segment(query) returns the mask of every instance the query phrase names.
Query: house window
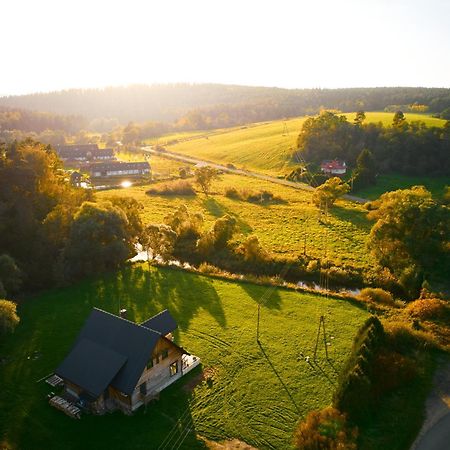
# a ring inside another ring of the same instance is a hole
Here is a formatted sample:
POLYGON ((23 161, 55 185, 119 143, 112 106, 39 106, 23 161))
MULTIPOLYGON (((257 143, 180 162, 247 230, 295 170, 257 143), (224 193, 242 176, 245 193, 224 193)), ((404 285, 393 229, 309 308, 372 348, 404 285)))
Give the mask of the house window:
POLYGON ((161 352, 161 356, 163 360, 167 358, 168 356, 168 349, 166 349, 161 352))
POLYGON ((176 361, 170 365, 170 376, 173 376, 177 374, 178 372, 178 361, 176 361))

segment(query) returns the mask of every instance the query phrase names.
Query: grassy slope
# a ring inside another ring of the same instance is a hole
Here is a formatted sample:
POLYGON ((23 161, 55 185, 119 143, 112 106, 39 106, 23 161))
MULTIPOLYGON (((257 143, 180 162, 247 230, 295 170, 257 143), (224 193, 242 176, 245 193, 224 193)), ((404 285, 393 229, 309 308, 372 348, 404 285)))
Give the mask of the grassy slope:
MULTIPOLYGON (((246 127, 241 127, 204 133, 199 132, 199 137, 195 138, 195 133, 189 134, 189 140, 181 141, 174 145, 170 145, 167 149, 217 162, 231 162, 237 166, 261 171, 273 174, 286 173, 292 166, 290 159, 292 152, 296 145, 296 140, 302 125, 306 118, 301 117, 284 121, 280 120, 259 124, 253 124, 246 127), (285 132, 284 124, 286 124, 288 133, 285 132)), ((393 113, 377 112, 367 112, 366 117, 366 122, 382 122, 385 126, 392 123, 393 113)), ((419 114, 405 114, 407 120, 411 121, 420 120, 431 126, 442 126, 446 121, 419 114)), ((349 121, 353 121, 355 113, 347 113, 346 115, 349 121)), ((163 141, 164 137, 158 140, 163 141)))
MULTIPOLYGON (((146 266, 137 266, 71 287, 46 293, 21 305, 19 312, 22 320, 15 334, 0 344, 0 354, 7 359, 0 372, 0 447, 28 449, 122 448, 135 449, 156 449, 166 439, 164 448, 176 448, 190 425, 198 434, 214 439, 237 437, 260 448, 290 449, 292 432, 298 419, 312 409, 322 407, 330 402, 337 375, 346 360, 355 331, 367 316, 366 312, 344 301, 280 289, 274 290, 267 304, 262 308, 261 347, 255 342, 256 304, 267 288, 250 284, 234 283, 167 269, 153 269, 150 273, 146 266), (214 370, 214 381, 210 387, 203 383, 190 393, 181 388, 181 382, 164 391, 159 402, 129 418, 118 413, 102 417, 84 416, 81 421, 74 421, 47 405, 45 396, 51 389, 37 380, 51 372, 66 354, 93 305, 109 311, 118 311, 119 305, 128 309, 131 320, 142 321, 164 308, 168 308, 180 324, 175 339, 191 352, 202 358, 203 366, 214 370), (325 315, 331 344, 329 348, 330 362, 325 361, 323 347, 318 350, 318 366, 313 369, 305 362, 296 360, 300 352, 312 355, 319 315, 325 315), (27 357, 35 352, 41 355, 36 359, 27 357), (183 422, 173 426, 181 415, 183 422)), ((203 448, 189 433, 180 448, 190 449, 203 448)))
POLYGON ((160 223, 166 215, 179 205, 186 204, 192 212, 198 211, 203 213, 208 228, 216 218, 228 213, 236 217, 241 234, 237 240, 242 240, 244 235, 256 234, 267 249, 277 254, 297 256, 303 253, 304 240, 306 236, 307 254, 323 258, 326 238, 329 246, 328 257, 337 263, 348 262, 356 266, 367 266, 373 262, 366 249, 366 243, 371 224, 366 220, 366 212, 362 206, 339 200, 329 215, 329 224, 322 223, 317 209, 311 202, 311 192, 299 191, 283 186, 250 178, 227 174, 222 176, 222 180, 213 184, 213 194, 206 198, 202 193, 196 196, 174 197, 149 196, 145 194, 147 187, 137 187, 126 190, 117 190, 98 193, 100 197, 114 195, 130 195, 144 204, 143 218, 146 223, 160 223), (229 199, 223 195, 225 187, 235 186, 256 191, 266 189, 285 200, 287 203, 267 206, 229 199))
POLYGON ((415 185, 423 185, 437 198, 442 196, 444 192, 444 187, 450 185, 450 177, 415 177, 399 175, 382 175, 378 177, 376 185, 364 189, 357 192, 356 195, 370 199, 375 199, 385 192, 400 189, 405 189, 415 185))

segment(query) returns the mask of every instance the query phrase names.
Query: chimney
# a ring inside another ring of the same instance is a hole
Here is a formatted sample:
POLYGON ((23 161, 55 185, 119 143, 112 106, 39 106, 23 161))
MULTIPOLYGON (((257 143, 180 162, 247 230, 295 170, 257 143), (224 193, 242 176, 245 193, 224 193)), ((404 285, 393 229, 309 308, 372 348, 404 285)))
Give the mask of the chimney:
POLYGON ((120 317, 126 319, 127 317, 127 309, 120 309, 120 317))

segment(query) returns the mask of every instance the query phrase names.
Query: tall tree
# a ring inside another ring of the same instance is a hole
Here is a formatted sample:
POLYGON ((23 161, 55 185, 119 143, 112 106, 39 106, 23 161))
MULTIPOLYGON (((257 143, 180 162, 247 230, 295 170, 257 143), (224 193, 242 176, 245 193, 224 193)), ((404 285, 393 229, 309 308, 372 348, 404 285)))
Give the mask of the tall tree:
POLYGON ((362 125, 366 118, 364 111, 358 111, 355 116, 355 117, 354 121, 355 125, 362 125))
POLYGON ((355 169, 353 173, 353 186, 354 190, 357 190, 367 186, 376 184, 376 164, 375 160, 371 151, 366 148, 362 150, 357 159, 357 164, 355 169))
POLYGON ((321 209, 330 208, 338 198, 349 192, 350 188, 348 184, 344 182, 338 177, 334 177, 329 179, 324 183, 315 189, 312 199, 313 203, 321 209))
POLYGON ((164 260, 168 258, 172 254, 176 240, 177 235, 169 226, 162 224, 149 224, 142 232, 139 240, 144 250, 146 251, 149 264, 155 257, 159 256, 164 260))
POLYGON ((400 111, 396 111, 393 118, 393 126, 396 127, 400 127, 406 123, 406 119, 402 111, 398 110, 400 111))
POLYGON ((9 333, 7 332, 12 332, 19 322, 20 320, 17 314, 16 305, 15 303, 4 299, 0 299, 0 336, 9 333))
POLYGON ((66 269, 69 277, 74 278, 116 268, 135 253, 134 236, 130 235, 127 217, 123 210, 115 206, 110 202, 95 203, 91 202, 84 202, 75 215, 65 252, 66 262, 66 269))
POLYGON ((212 182, 215 180, 219 179, 219 175, 217 170, 213 168, 208 166, 204 166, 196 169, 195 174, 195 180, 203 192, 207 195, 209 194, 212 182))
POLYGON ((369 242, 369 247, 381 265, 387 268, 400 279, 404 279, 406 284, 405 288, 412 296, 416 295, 422 281, 420 274, 431 270, 439 265, 445 265, 449 263, 450 236, 450 209, 446 206, 435 201, 432 197, 431 193, 422 186, 415 186, 410 189, 400 190, 385 193, 377 200, 371 203, 368 218, 375 221, 370 233, 369 242))

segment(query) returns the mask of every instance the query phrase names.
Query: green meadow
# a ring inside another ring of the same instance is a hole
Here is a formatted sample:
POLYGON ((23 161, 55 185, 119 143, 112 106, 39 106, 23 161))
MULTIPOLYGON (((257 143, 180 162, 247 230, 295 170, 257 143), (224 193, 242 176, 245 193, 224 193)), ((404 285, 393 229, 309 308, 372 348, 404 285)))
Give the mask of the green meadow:
POLYGON ((311 193, 264 181, 236 175, 223 174, 220 181, 214 182, 211 195, 207 196, 201 193, 194 196, 172 196, 147 195, 148 186, 134 187, 127 189, 105 191, 97 194, 99 198, 117 195, 131 196, 143 204, 142 216, 144 223, 161 223, 164 217, 183 204, 187 205, 191 212, 201 212, 205 220, 205 229, 209 228, 216 219, 226 214, 236 217, 238 227, 236 239, 240 243, 249 234, 256 234, 265 248, 276 255, 296 257, 303 254, 306 244, 306 254, 319 258, 327 257, 338 265, 345 263, 358 267, 366 267, 372 265, 373 261, 365 248, 371 224, 366 218, 366 211, 362 205, 340 200, 336 204, 330 211, 327 222, 311 201, 311 193), (228 198, 224 195, 226 188, 233 186, 251 191, 267 190, 282 199, 281 203, 266 205, 256 204, 228 198))
POLYGON ((434 197, 439 198, 444 194, 445 187, 450 185, 450 177, 418 177, 406 176, 395 174, 388 174, 386 175, 380 175, 377 179, 377 184, 358 191, 357 195, 372 200, 377 198, 382 194, 388 191, 391 191, 399 189, 406 189, 416 185, 423 185, 432 193, 434 197))
POLYGON ((202 449, 205 445, 197 436, 215 440, 237 438, 261 449, 292 449, 292 432, 298 420, 311 410, 329 405, 340 372, 349 354, 353 336, 368 315, 366 311, 346 301, 282 289, 271 289, 253 284, 232 282, 197 275, 178 270, 149 268, 146 264, 126 267, 120 271, 82 282, 73 286, 47 292, 21 302, 19 309, 21 321, 14 334, 0 342, 0 449, 105 449, 116 448, 139 449, 202 449), (52 389, 40 380, 54 370, 69 350, 84 321, 94 306, 116 314, 120 308, 127 308, 130 320, 140 322, 167 307, 179 324, 174 340, 202 360, 202 369, 208 374, 209 382, 200 382, 197 369, 163 392, 158 400, 129 417, 116 413, 103 416, 84 415, 80 421, 73 420, 48 405, 46 396, 52 389), (322 314, 326 319, 329 360, 326 359, 324 346, 319 346, 316 363, 308 364, 300 354, 313 356, 319 318, 322 314), (256 342, 257 303, 262 302, 260 344, 256 342))

